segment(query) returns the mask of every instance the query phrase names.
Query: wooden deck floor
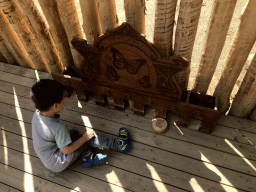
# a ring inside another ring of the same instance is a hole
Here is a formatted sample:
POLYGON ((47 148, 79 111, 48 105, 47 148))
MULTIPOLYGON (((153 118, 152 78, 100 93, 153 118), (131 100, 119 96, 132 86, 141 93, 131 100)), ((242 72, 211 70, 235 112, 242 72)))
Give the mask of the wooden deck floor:
POLYGON ((105 166, 86 169, 81 168, 80 160, 63 173, 53 173, 44 168, 33 149, 31 133, 31 120, 35 109, 33 103, 29 98, 30 88, 37 78, 51 78, 51 75, 15 66, 0 63, 0 166, 0 191, 48 191, 53 192, 76 191, 114 192, 133 191, 140 192, 145 191, 149 192, 210 191, 256 191, 256 122, 230 116, 222 116, 212 134, 205 134, 197 131, 201 121, 195 118, 191 120, 191 125, 187 128, 175 126, 177 115, 171 112, 168 113, 168 131, 161 135, 154 133, 151 127, 151 121, 155 109, 149 108, 144 117, 136 115, 129 109, 122 111, 114 110, 112 106, 103 107, 95 105, 93 98, 87 102, 78 102, 75 96, 65 100, 66 108, 61 114, 61 118, 69 128, 75 128, 82 130, 86 127, 94 129, 98 135, 115 137, 120 127, 127 127, 131 134, 131 150, 126 154, 111 150, 105 151, 109 156, 109 162, 105 166))

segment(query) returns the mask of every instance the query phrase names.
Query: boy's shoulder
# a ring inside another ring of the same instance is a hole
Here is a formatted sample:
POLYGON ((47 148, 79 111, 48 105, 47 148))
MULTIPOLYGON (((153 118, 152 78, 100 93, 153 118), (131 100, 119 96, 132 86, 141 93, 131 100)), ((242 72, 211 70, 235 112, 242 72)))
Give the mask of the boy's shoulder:
POLYGON ((51 131, 54 135, 62 126, 63 128, 63 124, 60 121, 60 117, 59 115, 55 116, 58 118, 51 118, 40 115, 38 111, 35 111, 35 112, 32 119, 32 127, 39 127, 43 128, 44 131, 47 130, 51 131))

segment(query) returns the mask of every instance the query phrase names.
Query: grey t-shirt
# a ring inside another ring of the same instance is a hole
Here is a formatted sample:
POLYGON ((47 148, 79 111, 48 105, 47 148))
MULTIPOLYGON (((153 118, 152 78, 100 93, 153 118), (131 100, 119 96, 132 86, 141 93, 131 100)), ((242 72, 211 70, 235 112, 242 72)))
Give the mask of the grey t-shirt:
POLYGON ((59 172, 64 170, 69 165, 73 158, 73 153, 66 155, 61 152, 59 148, 69 145, 72 141, 69 133, 65 125, 60 122, 59 118, 51 118, 40 115, 38 109, 34 114, 32 120, 32 134, 34 149, 36 153, 46 168, 47 168, 54 172, 59 172))

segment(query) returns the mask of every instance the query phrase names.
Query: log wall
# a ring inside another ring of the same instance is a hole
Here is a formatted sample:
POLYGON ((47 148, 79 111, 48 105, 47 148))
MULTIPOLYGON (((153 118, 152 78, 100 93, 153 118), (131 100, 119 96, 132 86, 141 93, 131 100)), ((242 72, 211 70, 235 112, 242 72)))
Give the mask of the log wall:
POLYGON ((191 89, 202 94, 209 92, 211 82, 215 81, 216 87, 211 93, 219 98, 221 111, 226 113, 230 107, 230 114, 239 117, 246 117, 256 121, 255 96, 256 92, 255 79, 255 53, 253 46, 256 40, 256 8, 256 0, 249 0, 244 3, 244 9, 236 13, 239 1, 235 0, 212 0, 210 13, 200 13, 209 0, 155 0, 149 1, 139 0, 15 0, 2 0, 0 4, 0 61, 6 63, 47 72, 60 72, 69 65, 79 66, 82 60, 81 55, 71 46, 71 41, 74 37, 85 38, 90 44, 107 30, 117 27, 123 21, 127 22, 156 46, 163 58, 167 58, 173 54, 185 57, 191 62, 191 68, 176 76, 183 89, 191 89), (230 39, 229 30, 234 30, 231 24, 235 14, 241 19, 237 25, 235 36, 229 45, 224 44, 226 40, 230 39), (202 38, 197 36, 202 27, 204 27, 206 36, 202 38), (199 22, 204 19, 205 14, 210 14, 208 20, 203 24, 199 22), (217 69, 222 72, 218 81, 215 76, 217 69), (196 61, 192 58, 198 58, 199 64, 195 66, 196 61), (250 57, 250 65, 244 67, 250 57), (245 75, 239 80, 242 70, 245 75), (233 89, 237 89, 237 93, 232 95, 233 89), (152 1, 154 5, 154 11, 152 7, 152 1), (120 15, 120 10, 124 11, 120 15), (197 50, 199 46, 201 51, 197 50))

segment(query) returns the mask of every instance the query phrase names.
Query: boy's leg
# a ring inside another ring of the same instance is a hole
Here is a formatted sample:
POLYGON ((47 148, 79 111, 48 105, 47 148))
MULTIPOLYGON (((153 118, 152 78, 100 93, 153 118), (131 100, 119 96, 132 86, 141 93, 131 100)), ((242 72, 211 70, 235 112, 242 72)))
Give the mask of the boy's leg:
POLYGON ((93 147, 98 148, 109 149, 118 150, 122 151, 126 153, 129 149, 130 145, 128 141, 129 137, 129 133, 127 129, 125 128, 121 128, 119 129, 118 138, 112 138, 104 137, 96 135, 88 142, 89 145, 93 147))

